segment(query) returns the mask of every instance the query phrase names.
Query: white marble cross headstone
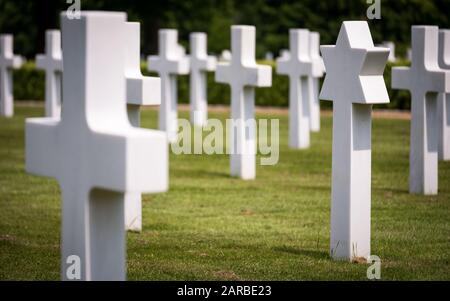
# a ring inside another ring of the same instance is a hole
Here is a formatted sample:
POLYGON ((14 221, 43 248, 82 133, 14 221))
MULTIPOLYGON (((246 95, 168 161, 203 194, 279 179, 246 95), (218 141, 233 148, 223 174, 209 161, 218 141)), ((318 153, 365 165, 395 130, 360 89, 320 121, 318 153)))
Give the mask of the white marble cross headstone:
POLYGON ((207 121, 207 71, 214 71, 216 67, 216 58, 213 56, 208 56, 207 51, 207 37, 206 33, 191 33, 190 36, 190 82, 190 90, 191 122, 196 126, 205 126, 207 121))
POLYGON ((252 126, 246 127, 246 123, 250 122, 255 119, 254 108, 254 87, 267 87, 271 86, 272 78, 271 67, 263 65, 256 64, 255 57, 255 27, 235 25, 231 27, 232 43, 232 56, 231 61, 227 63, 223 62, 218 64, 215 75, 216 82, 229 84, 231 87, 231 118, 236 125, 236 132, 233 128, 229 136, 232 147, 230 161, 231 176, 237 176, 243 179, 254 179, 256 175, 256 128, 252 126))
MULTIPOLYGON (((140 24, 137 22, 127 22, 125 39, 126 50, 125 69, 127 110, 129 119, 134 127, 140 127, 140 106, 160 105, 161 101, 161 82, 159 78, 153 77, 143 76, 140 67, 140 24)), ((142 231, 142 198, 140 192, 127 192, 125 196, 125 229, 133 231, 142 231)), ((161 164, 146 172, 155 176, 168 174, 168 161, 160 161, 161 164), (166 171, 162 173, 158 168, 164 168, 166 171)), ((166 191, 167 187, 166 182, 159 182, 163 185, 159 187, 153 186, 153 193, 166 191)), ((162 131, 160 135, 165 135, 162 131)))
POLYGON ((61 35, 59 30, 46 30, 46 39, 45 54, 38 54, 36 57, 36 68, 45 70, 45 84, 46 82, 45 91, 45 116, 50 117, 60 117, 61 111, 61 90, 62 68, 63 64, 62 60, 61 39, 61 35))
POLYGON ((310 50, 310 55, 312 63, 312 72, 311 76, 312 84, 312 95, 310 105, 310 128, 312 132, 316 132, 320 131, 320 114, 319 91, 319 79, 323 77, 325 70, 322 57, 320 55, 320 34, 317 32, 310 32, 310 38, 309 42, 310 50))
POLYGON ((12 117, 14 112, 13 95, 13 81, 12 70, 15 69, 20 68, 22 64, 22 58, 19 56, 13 54, 13 35, 0 35, 0 116, 8 117, 12 117))
POLYGON ((313 65, 309 54, 310 52, 309 44, 310 34, 308 30, 304 29, 290 29, 289 33, 290 49, 288 57, 282 57, 277 59, 277 74, 289 75, 289 147, 297 149, 304 149, 310 147, 310 105, 312 89, 311 85, 312 83, 308 77, 312 74, 313 65))
POLYGON ((64 107, 61 118, 32 118, 26 120, 26 170, 30 173, 58 178, 62 193, 62 259, 61 270, 63 279, 69 280, 78 278, 73 266, 74 262, 81 263, 80 280, 124 280, 126 271, 125 263, 126 251, 124 209, 125 195, 130 192, 151 192, 168 185, 167 169, 168 151, 165 134, 155 131, 136 128, 129 123, 125 106, 126 86, 124 76, 126 51, 126 14, 115 12, 82 12, 79 19, 68 19, 64 11, 61 16, 64 63, 63 91, 64 107))
POLYGON ((159 113, 159 129, 166 132, 170 143, 175 142, 177 137, 177 129, 178 125, 177 116, 177 75, 189 74, 189 59, 185 56, 184 49, 178 43, 178 32, 174 29, 161 29, 159 32, 159 56, 148 56, 148 70, 157 72, 161 78, 162 90, 161 103, 159 113))
MULTIPOLYGON (((438 116, 438 156, 439 160, 443 160, 448 161, 450 160, 450 93, 439 93, 438 100, 438 110, 437 108, 438 116)), ((450 70, 450 30, 440 30, 439 35, 439 64, 440 68, 450 70)))
POLYGON ((350 260, 360 257, 367 259, 370 255, 371 168, 371 116, 372 104, 385 103, 389 102, 389 98, 383 77, 383 73, 389 54, 387 49, 374 46, 367 22, 363 21, 351 21, 343 23, 335 46, 320 46, 327 72, 320 96, 321 99, 333 100, 332 184, 331 228, 330 252, 334 259, 350 260))
POLYGON ((409 187, 411 193, 428 194, 432 195, 438 193, 438 154, 437 99, 438 93, 450 93, 450 71, 446 71, 439 68, 438 63, 438 27, 432 26, 412 26, 412 43, 413 55, 411 67, 397 67, 392 69, 392 88, 410 90, 412 99, 411 108, 412 113, 411 126, 410 149, 410 172, 409 187))

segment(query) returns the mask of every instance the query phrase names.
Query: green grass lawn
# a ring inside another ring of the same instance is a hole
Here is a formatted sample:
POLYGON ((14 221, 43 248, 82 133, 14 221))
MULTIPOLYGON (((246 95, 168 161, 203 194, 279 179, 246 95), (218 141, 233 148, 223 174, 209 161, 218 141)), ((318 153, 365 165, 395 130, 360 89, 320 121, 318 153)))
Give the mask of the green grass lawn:
MULTIPOLYGON (((322 131, 312 135, 312 148, 304 151, 289 150, 287 146, 287 116, 269 116, 280 119, 280 162, 274 166, 257 166, 257 180, 245 181, 229 177, 229 159, 227 155, 170 155, 170 191, 163 194, 145 195, 143 199, 143 233, 128 233, 127 244, 127 263, 129 280, 339 280, 365 280, 368 265, 333 261, 329 257, 331 160, 331 118, 322 118, 322 131)), ((439 195, 430 197, 408 194, 409 121, 376 119, 373 123, 372 170, 372 252, 382 259, 382 280, 450 279, 450 162, 439 162, 439 195)), ((24 171, 24 117, 43 115, 43 108, 18 107, 14 119, 0 118, 0 279, 29 279, 56 280, 60 278, 60 193, 56 180, 28 175, 24 171)), ((157 118, 156 111, 145 111, 142 117, 143 127, 155 127, 157 118)), ((227 114, 217 113, 210 116, 224 119, 227 114)), ((180 117, 187 117, 187 112, 182 112, 180 117)))

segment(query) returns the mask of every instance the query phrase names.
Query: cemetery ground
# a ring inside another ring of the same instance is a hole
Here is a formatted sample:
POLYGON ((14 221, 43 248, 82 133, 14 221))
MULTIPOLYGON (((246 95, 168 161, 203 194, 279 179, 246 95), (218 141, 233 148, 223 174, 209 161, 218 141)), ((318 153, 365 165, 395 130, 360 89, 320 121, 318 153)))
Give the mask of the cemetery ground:
MULTIPOLYGON (((132 280, 366 280, 367 264, 332 261, 329 256, 331 177, 331 130, 332 120, 329 114, 323 114, 321 133, 312 133, 310 150, 290 150, 287 146, 287 114, 274 113, 260 113, 258 117, 280 118, 280 160, 276 166, 260 166, 258 161, 256 181, 245 181, 229 177, 229 155, 170 155, 170 189, 167 193, 143 196, 143 232, 127 234, 127 279, 132 280)), ((409 120, 375 118, 372 127, 372 207, 371 254, 381 257, 381 280, 450 280, 450 162, 439 162, 439 196, 409 195, 408 190, 409 120)), ((0 118, 0 279, 60 280, 60 192, 56 180, 26 174, 24 170, 24 117, 43 116, 43 107, 16 106, 14 119, 0 118)), ((142 113, 142 127, 156 128, 157 123, 157 110, 147 110, 142 113)), ((224 112, 213 112, 209 117, 224 119, 230 115, 224 112)), ((188 111, 180 112, 180 117, 188 119, 188 111)))

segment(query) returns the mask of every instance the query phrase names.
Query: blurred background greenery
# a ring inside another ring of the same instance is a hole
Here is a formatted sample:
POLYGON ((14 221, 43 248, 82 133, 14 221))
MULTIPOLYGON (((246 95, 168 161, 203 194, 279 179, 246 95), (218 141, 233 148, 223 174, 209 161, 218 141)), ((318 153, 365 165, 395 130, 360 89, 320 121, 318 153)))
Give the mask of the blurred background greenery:
MULTIPOLYGON (((369 5, 366 0, 165 0, 80 0, 82 10, 102 10, 127 11, 129 21, 137 21, 141 23, 141 50, 143 55, 153 54, 157 53, 157 33, 159 28, 178 28, 180 42, 188 49, 189 32, 202 31, 208 33, 208 51, 217 55, 224 49, 230 49, 230 25, 235 24, 248 24, 257 26, 256 57, 262 60, 267 52, 272 52, 276 58, 280 50, 288 47, 288 29, 293 28, 307 28, 321 33, 321 44, 334 44, 342 21, 347 20, 367 20, 366 13, 369 5)), ((13 33, 15 52, 33 60, 35 55, 44 51, 46 29, 59 28, 59 13, 66 10, 71 4, 63 0, 0 0, 0 33, 13 33)), ((407 49, 410 45, 410 25, 436 25, 442 28, 450 28, 450 0, 381 0, 381 20, 368 20, 375 44, 385 41, 395 41, 397 57, 405 57, 407 49)), ((15 74, 16 87, 15 94, 16 99, 43 99, 43 85, 41 71, 35 71, 32 62, 15 74)), ((275 76, 273 88, 258 90, 257 104, 283 106, 287 105, 287 80, 283 77, 275 76)), ((209 102, 214 103, 227 103, 227 87, 215 84, 211 78, 209 102)), ((409 108, 409 99, 406 92, 390 91, 392 102, 388 107, 403 109, 409 108)), ((187 85, 186 79, 180 78, 180 102, 188 102, 187 85)), ((389 74, 385 75, 389 84, 389 74)), ((407 63, 401 60, 400 65, 407 63)))
MULTIPOLYGON (((157 32, 159 28, 175 28, 179 30, 180 42, 186 46, 190 32, 199 31, 207 32, 209 52, 217 53, 230 47, 230 24, 248 24, 257 26, 257 57, 262 58, 267 51, 277 54, 279 50, 288 46, 288 28, 306 28, 320 32, 323 43, 334 43, 343 20, 366 20, 367 0, 183 0, 80 0, 82 10, 103 10, 126 11, 130 21, 141 21, 142 53, 148 54, 157 52, 157 32)), ((32 59, 36 53, 44 50, 44 33, 47 28, 59 28, 59 13, 66 10, 70 5, 64 0, 0 0, 0 32, 5 33, 14 33, 16 52, 32 59)), ((404 54, 410 42, 410 26, 416 24, 436 25, 445 28, 450 28, 450 0, 381 0, 381 20, 369 20, 373 36, 375 42, 394 41, 400 54, 404 54)))

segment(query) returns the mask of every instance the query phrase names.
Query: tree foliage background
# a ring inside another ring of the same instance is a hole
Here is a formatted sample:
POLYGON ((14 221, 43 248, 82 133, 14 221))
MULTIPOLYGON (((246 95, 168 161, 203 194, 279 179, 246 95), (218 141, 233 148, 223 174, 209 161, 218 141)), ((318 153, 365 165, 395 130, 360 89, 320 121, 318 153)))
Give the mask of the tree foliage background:
MULTIPOLYGON (((257 26, 257 56, 261 58, 269 51, 276 54, 281 49, 288 47, 288 28, 306 28, 320 32, 323 44, 334 43, 343 20, 367 20, 366 12, 369 5, 366 0, 153 0, 149 1, 139 0, 81 0, 81 10, 104 10, 127 11, 129 21, 141 21, 142 54, 157 53, 157 32, 159 28, 178 28, 180 36, 180 42, 187 46, 189 32, 199 31, 208 32, 208 46, 210 52, 219 53, 224 49, 230 48, 230 24, 248 24, 257 26)), ((59 27, 59 13, 66 10, 71 4, 64 0, 0 0, 0 33, 14 33, 15 52, 30 58, 44 49, 44 33, 46 29, 59 27)), ((381 20, 369 20, 373 36, 375 42, 394 41, 400 54, 404 54, 410 43, 410 26, 416 24, 436 25, 443 28, 450 28, 450 0, 381 0, 381 20)))

